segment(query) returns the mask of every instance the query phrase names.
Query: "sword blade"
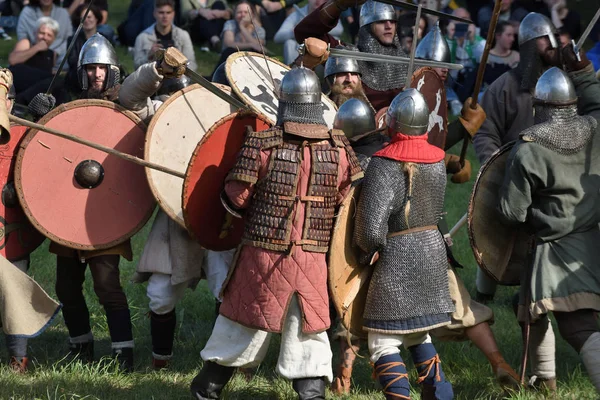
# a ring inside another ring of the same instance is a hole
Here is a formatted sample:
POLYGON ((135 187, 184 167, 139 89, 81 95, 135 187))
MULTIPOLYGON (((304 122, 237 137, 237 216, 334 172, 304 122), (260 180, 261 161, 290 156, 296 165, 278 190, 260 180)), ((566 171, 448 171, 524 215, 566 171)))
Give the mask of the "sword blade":
POLYGON ((240 101, 232 96, 224 92, 207 80, 199 74, 192 70, 186 67, 185 75, 189 77, 193 81, 199 84, 203 87, 208 90, 215 95, 235 107, 240 109, 247 108, 245 104, 240 101))
MULTIPOLYGON (((475 24, 471 20, 458 17, 443 12, 430 9, 423 7, 422 10, 423 13, 435 16, 446 19, 458 21, 464 23, 471 24, 475 24)), ((399 0, 376 0, 376 1, 394 6, 396 6, 414 11, 417 11, 419 5, 416 5, 399 0)))
MULTIPOLYGON (((399 64, 410 64, 410 58, 406 57, 394 56, 369 53, 355 51, 342 49, 333 48, 329 50, 331 55, 339 57, 346 57, 360 61, 383 62, 399 64)), ((461 64, 449 63, 429 60, 421 59, 415 59, 415 65, 422 67, 424 66, 436 68, 447 68, 453 70, 460 70, 465 67, 461 64)))
POLYGON ((591 32, 599 18, 600 18, 600 8, 599 8, 595 15, 586 28, 576 45, 577 49, 581 49, 587 38, 591 32))

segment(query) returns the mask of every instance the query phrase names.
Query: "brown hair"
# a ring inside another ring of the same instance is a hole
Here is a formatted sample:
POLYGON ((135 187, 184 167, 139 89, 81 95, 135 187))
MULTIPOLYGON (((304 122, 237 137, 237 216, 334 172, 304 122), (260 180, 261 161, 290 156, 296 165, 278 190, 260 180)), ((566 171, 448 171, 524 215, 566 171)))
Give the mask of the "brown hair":
POLYGON ((166 6, 170 6, 174 11, 175 9, 175 1, 173 0, 155 0, 155 9, 160 8, 166 6))

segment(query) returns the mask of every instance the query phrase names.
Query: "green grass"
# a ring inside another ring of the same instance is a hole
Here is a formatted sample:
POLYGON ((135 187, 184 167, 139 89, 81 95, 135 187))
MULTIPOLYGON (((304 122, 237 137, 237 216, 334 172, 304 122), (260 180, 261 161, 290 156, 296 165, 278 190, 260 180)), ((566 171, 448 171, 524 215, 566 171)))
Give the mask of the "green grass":
MULTIPOLYGON (((32 371, 24 376, 15 375, 0 365, 0 399, 42 399, 47 400, 88 399, 189 399, 189 384, 201 366, 199 354, 210 334, 214 312, 214 302, 204 281, 194 293, 190 291, 177 306, 178 325, 172 367, 166 371, 154 372, 149 368, 151 360, 151 341, 149 332, 148 301, 145 295, 145 285, 135 285, 130 282, 138 257, 133 262, 121 261, 121 280, 131 306, 135 343, 136 371, 130 375, 119 373, 108 358, 89 366, 67 363, 62 359, 66 352, 68 334, 61 316, 39 337, 29 341, 29 354, 33 362, 32 371)), ((469 343, 437 343, 446 374, 453 384, 457 399, 544 399, 543 394, 524 392, 505 395, 494 384, 490 368, 483 355, 469 343)), ((251 380, 247 381, 240 375, 236 375, 223 394, 223 399, 291 399, 296 398, 290 383, 274 374, 279 342, 276 338, 265 360, 251 380)), ((558 399, 593 399, 598 397, 582 368, 577 354, 560 339, 557 333, 557 366, 559 382, 558 399)), ((521 351, 520 333, 510 307, 510 301, 515 288, 500 287, 494 306, 496 322, 492 327, 500 347, 509 363, 515 367, 519 364, 521 351)), ((110 354, 110 340, 104 314, 93 291, 91 276, 88 271, 84 289, 90 310, 93 331, 96 338, 96 358, 110 354)), ((359 359, 355 366, 353 395, 343 398, 355 400, 384 399, 371 377, 371 368, 367 359, 359 359)), ((48 242, 32 255, 31 274, 54 298, 55 260, 48 252, 48 242)), ((465 212, 474 180, 464 185, 448 184, 446 205, 448 222, 451 227, 465 212)), ((464 228, 455 238, 454 251, 456 258, 466 267, 458 273, 473 292, 476 266, 464 228)), ((201 74, 211 73, 219 55, 196 52, 201 74)), ((112 0, 111 5, 111 25, 116 26, 126 13, 127 2, 112 0)), ((150 228, 150 223, 133 238, 134 253, 139 256, 150 228)), ((7 54, 14 46, 13 42, 0 42, 0 65, 6 65, 7 54)), ((118 48, 119 57, 130 72, 132 68, 132 61, 126 49, 118 48)), ((410 368, 414 399, 419 398, 415 382, 414 368, 410 368)), ((468 155, 474 167, 474 177, 478 166, 471 148, 468 155)), ((6 359, 7 355, 4 344, 0 342, 0 359, 6 359)), ((334 362, 337 362, 337 345, 334 343, 334 362)), ((268 46, 277 54, 281 54, 277 46, 268 46)), ((367 349, 363 347, 362 353, 366 355, 367 349)))

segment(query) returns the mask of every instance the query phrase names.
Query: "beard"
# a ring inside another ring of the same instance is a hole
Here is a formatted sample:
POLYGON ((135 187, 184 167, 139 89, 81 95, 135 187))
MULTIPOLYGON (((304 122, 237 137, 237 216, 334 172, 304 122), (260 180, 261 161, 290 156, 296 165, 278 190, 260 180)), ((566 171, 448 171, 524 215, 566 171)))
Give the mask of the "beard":
POLYGON ((359 81, 353 89, 351 93, 344 93, 343 90, 349 87, 352 87, 352 84, 334 83, 331 88, 331 92, 330 99, 335 103, 338 108, 345 102, 350 99, 355 98, 360 100, 366 103, 372 108, 370 102, 366 96, 363 89, 361 81, 359 81))
POLYGON ((87 90, 82 93, 82 98, 89 99, 104 99, 104 91, 100 89, 90 88, 87 89, 87 90))

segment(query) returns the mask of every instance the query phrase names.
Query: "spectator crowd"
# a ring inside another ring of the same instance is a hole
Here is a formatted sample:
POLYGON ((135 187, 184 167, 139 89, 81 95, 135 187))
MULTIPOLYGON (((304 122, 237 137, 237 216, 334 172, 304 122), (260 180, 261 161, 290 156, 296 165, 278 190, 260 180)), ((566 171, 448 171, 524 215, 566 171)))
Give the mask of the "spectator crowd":
MULTIPOLYGON (((18 103, 25 105, 38 93, 46 90, 67 50, 68 45, 74 40, 74 49, 68 56, 63 70, 66 74, 51 90, 59 103, 79 96, 76 71, 79 51, 87 39, 96 33, 100 33, 113 43, 128 47, 136 68, 152 60, 156 51, 173 46, 180 50, 190 61, 190 69, 197 69, 194 45, 202 52, 218 52, 220 57, 215 69, 231 54, 240 50, 249 50, 282 57, 285 64, 292 64, 297 56, 297 44, 294 38, 294 28, 302 18, 324 4, 327 0, 308 0, 304 6, 299 6, 300 0, 242 0, 234 4, 221 0, 132 0, 125 20, 116 27, 108 25, 109 5, 107 0, 95 0, 77 37, 73 36, 85 13, 89 0, 0 0, 0 38, 11 39, 10 34, 16 34, 17 42, 7 60, 14 75, 18 103), (282 54, 271 54, 267 47, 270 41, 282 45, 282 54)), ((474 24, 439 21, 451 50, 452 62, 464 64, 464 69, 452 72, 447 84, 447 97, 451 111, 457 115, 465 99, 471 95, 484 47, 493 9, 493 1, 464 0, 465 7, 459 7, 456 0, 420 0, 423 5, 472 20, 474 24)), ((582 32, 580 14, 569 8, 566 0, 503 0, 500 15, 486 69, 482 92, 499 76, 519 64, 519 56, 517 34, 520 21, 532 10, 547 15, 559 30, 559 40, 563 45, 579 38, 582 32)), ((352 43, 357 37, 360 8, 351 8, 343 13, 337 26, 331 30, 331 35, 352 43)), ((403 49, 410 53, 413 37, 414 13, 398 9, 398 35, 403 49)), ((589 39, 596 44, 587 53, 596 70, 600 69, 600 28, 595 28, 589 39)), ((417 40, 421 39, 438 21, 424 13, 419 23, 417 40)), ((133 71, 122 71, 121 77, 133 71)))

